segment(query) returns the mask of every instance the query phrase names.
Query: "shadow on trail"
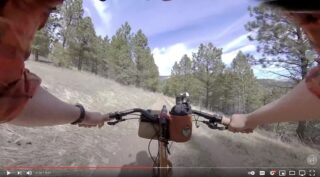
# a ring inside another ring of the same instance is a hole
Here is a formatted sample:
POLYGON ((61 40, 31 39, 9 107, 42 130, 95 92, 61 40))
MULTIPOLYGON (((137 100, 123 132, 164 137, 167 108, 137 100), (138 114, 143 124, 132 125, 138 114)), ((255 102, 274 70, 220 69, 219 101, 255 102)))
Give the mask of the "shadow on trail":
POLYGON ((152 177, 152 173, 153 169, 152 170, 153 162, 146 151, 141 151, 136 154, 136 161, 122 166, 121 170, 118 176, 119 177, 152 177))

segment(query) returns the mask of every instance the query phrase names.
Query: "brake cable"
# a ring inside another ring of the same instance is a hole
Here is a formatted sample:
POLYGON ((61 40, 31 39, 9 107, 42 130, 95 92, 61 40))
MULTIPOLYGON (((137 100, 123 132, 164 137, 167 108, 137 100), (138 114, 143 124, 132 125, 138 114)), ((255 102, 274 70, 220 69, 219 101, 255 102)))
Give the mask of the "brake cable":
POLYGON ((122 119, 111 122, 107 122, 107 124, 113 126, 121 122, 123 122, 128 120, 132 120, 141 119, 139 118, 125 118, 127 119, 122 119))
POLYGON ((200 127, 198 123, 199 121, 199 116, 197 115, 191 115, 196 118, 195 119, 194 121, 195 121, 196 128, 199 128, 200 127))
POLYGON ((170 150, 173 144, 173 142, 172 140, 170 144, 167 148, 167 151, 170 156, 171 154, 170 150))

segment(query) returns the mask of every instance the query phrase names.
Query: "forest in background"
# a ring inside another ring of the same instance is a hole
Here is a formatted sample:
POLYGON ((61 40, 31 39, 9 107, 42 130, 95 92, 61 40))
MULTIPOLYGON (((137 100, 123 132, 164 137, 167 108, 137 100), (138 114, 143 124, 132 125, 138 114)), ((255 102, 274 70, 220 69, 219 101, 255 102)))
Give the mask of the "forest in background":
POLYGON ((133 33, 128 23, 123 24, 112 37, 106 36, 97 36, 91 17, 84 17, 83 0, 68 0, 56 11, 52 13, 47 24, 42 30, 38 32, 33 43, 32 49, 36 62, 40 56, 48 57, 56 66, 62 67, 73 68, 86 71, 115 80, 125 85, 133 85, 153 91, 157 91, 159 82, 159 72, 148 44, 148 40, 142 30, 133 33))
MULTIPOLYGON (((36 34, 32 47, 32 52, 36 61, 40 61, 40 56, 48 58, 55 66, 87 71, 116 81, 125 85, 131 85, 155 92, 160 92, 173 97, 182 92, 190 92, 192 103, 213 111, 222 112, 228 115, 235 113, 248 113, 282 96, 296 84, 304 78, 307 72, 314 63, 306 57, 305 52, 312 49, 302 30, 275 11, 267 7, 261 6, 248 8, 251 18, 244 27, 251 35, 247 38, 257 45, 257 51, 261 56, 260 58, 240 51, 234 59, 230 66, 225 65, 221 58, 223 49, 218 47, 211 43, 205 43, 199 44, 198 51, 189 56, 185 54, 181 57, 180 61, 175 63, 172 69, 170 78, 160 79, 158 68, 155 63, 147 38, 142 29, 133 32, 128 22, 124 23, 113 36, 97 36, 91 17, 84 17, 83 0, 66 0, 62 6, 52 13, 46 26, 36 34), (259 65, 265 68, 274 67, 280 68, 287 72, 273 73, 282 77, 284 81, 260 80, 255 77, 252 67, 259 65)), ((319 130, 319 122, 309 122, 301 121, 293 128, 300 139, 313 142, 318 137, 307 130, 319 130)), ((286 126, 272 125, 263 128, 279 132, 286 131, 286 126)))

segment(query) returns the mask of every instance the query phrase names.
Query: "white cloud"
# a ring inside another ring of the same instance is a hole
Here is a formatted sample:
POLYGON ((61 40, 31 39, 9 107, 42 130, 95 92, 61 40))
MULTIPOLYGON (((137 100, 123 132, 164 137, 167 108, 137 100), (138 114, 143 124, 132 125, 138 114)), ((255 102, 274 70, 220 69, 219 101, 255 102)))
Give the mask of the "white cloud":
POLYGON ((245 33, 247 34, 244 34, 240 36, 228 43, 222 47, 224 51, 227 51, 225 52, 239 48, 249 43, 249 41, 247 37, 247 36, 251 34, 249 33, 245 33))
POLYGON ((234 58, 235 58, 239 51, 241 51, 244 53, 251 53, 256 51, 256 46, 247 39, 247 36, 251 33, 245 33, 247 34, 243 34, 233 40, 222 46, 223 50, 222 61, 226 64, 230 64, 234 58))
POLYGON ((106 3, 101 2, 96 0, 90 0, 93 2, 94 6, 98 13, 101 18, 104 17, 105 17, 106 13, 107 7, 106 3))
MULTIPOLYGON (((256 52, 256 47, 254 43, 250 42, 247 38, 247 36, 251 33, 247 33, 240 36, 228 43, 223 46, 222 45, 223 49, 224 52, 222 56, 222 60, 225 64, 230 65, 234 58, 235 58, 239 51, 241 51, 244 53, 249 53, 253 54, 255 58, 259 58, 262 56, 256 52)), ((283 77, 280 77, 273 73, 280 73, 284 75, 285 75, 289 74, 283 69, 275 67, 272 67, 264 68, 259 65, 252 67, 255 76, 260 79, 264 78, 273 79, 283 79, 283 77)))
POLYGON ((236 56, 238 52, 239 51, 234 51, 227 53, 223 53, 222 56, 222 61, 226 64, 230 64, 236 56))
POLYGON ((111 23, 112 17, 111 11, 109 9, 108 3, 105 3, 98 0, 91 0, 91 1, 93 4, 95 9, 99 16, 100 20, 101 21, 103 26, 98 26, 97 28, 97 32, 99 35, 110 34, 110 33, 112 29, 111 27, 112 27, 111 23))
MULTIPOLYGON (((160 48, 154 48, 152 51, 155 61, 155 62, 159 69, 160 75, 170 75, 172 67, 176 61, 180 61, 183 55, 186 54, 190 57, 192 57, 192 53, 194 53, 199 49, 195 48, 189 48, 183 43, 178 43, 171 46, 160 48)), ((246 53, 252 52, 256 50, 256 47, 253 45, 247 45, 245 46, 227 53, 223 53, 222 56, 222 60, 225 64, 229 65, 236 56, 239 51, 246 53)))
POLYGON ((216 24, 208 25, 198 30, 191 31, 191 32, 184 35, 187 36, 183 40, 184 43, 192 45, 197 45, 201 43, 211 42, 219 47, 229 41, 232 40, 240 35, 244 34, 246 32, 243 27, 245 23, 249 21, 249 16, 248 14, 244 14, 244 15, 235 21, 233 23, 231 20, 230 24, 222 25, 219 24, 218 20, 216 24))
POLYGON ((155 60, 155 62, 159 69, 160 75, 170 75, 172 67, 176 61, 180 61, 183 55, 186 54, 190 57, 193 55, 191 54, 197 50, 197 49, 188 48, 185 44, 181 43, 178 43, 171 46, 162 48, 154 48, 152 52, 155 60))
POLYGON ((228 26, 226 28, 213 38, 213 40, 218 40, 216 41, 222 40, 236 32, 244 30, 244 28, 243 26, 248 22, 250 17, 248 13, 246 13, 240 18, 228 26))
POLYGON ((255 46, 251 44, 252 45, 247 45, 243 47, 237 49, 230 52, 224 53, 222 55, 222 61, 226 64, 228 65, 231 64, 231 63, 238 53, 240 51, 244 52, 242 53, 248 53, 253 52, 257 49, 256 48, 255 46))

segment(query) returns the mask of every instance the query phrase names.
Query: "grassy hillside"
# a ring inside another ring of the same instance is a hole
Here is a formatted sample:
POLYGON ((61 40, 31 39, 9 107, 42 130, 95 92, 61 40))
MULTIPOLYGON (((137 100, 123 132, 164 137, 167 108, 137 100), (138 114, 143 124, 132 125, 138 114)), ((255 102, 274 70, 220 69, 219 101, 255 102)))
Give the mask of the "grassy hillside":
MULTIPOLYGON (((0 125, 0 139, 1 143, 0 166, 99 166, 148 165, 152 164, 147 152, 148 140, 137 137, 138 125, 137 121, 129 121, 114 127, 106 126, 101 129, 86 129, 68 125, 51 127, 31 128, 18 127, 6 124, 0 125)), ((208 129, 204 124, 198 130, 194 127, 192 140, 186 143, 173 143, 170 158, 175 166, 182 167, 253 167, 263 167, 308 166, 306 157, 311 154, 320 154, 317 150, 306 147, 298 143, 285 144, 278 140, 258 132, 248 135, 217 131, 208 129)), ((106 112, 136 107, 159 109, 164 104, 172 107, 174 99, 155 93, 147 92, 139 88, 123 86, 113 81, 87 73, 58 68, 46 64, 29 61, 26 66, 42 78, 42 86, 61 99, 71 103, 82 102, 88 109, 106 112)), ((151 146, 153 155, 155 154, 157 145, 154 141, 151 146)))
POLYGON ((267 88, 278 87, 278 88, 289 89, 293 87, 296 84, 291 81, 287 81, 268 79, 258 79, 258 82, 262 85, 267 88))

